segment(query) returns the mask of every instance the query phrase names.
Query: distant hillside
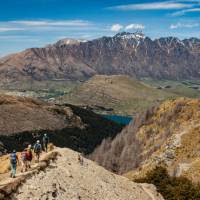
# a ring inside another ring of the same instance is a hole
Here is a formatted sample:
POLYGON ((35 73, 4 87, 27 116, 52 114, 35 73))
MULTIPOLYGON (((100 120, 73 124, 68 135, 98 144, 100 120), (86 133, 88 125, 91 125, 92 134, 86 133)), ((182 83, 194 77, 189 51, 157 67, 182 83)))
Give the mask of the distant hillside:
POLYGON ((112 37, 104 37, 89 41, 82 41, 70 39, 66 39, 59 41, 55 44, 49 45, 43 48, 33 48, 14 54, 5 57, 0 59, 0 86, 3 87, 9 86, 15 83, 20 86, 20 83, 40 81, 55 80, 86 80, 96 74, 107 75, 128 75, 139 78, 144 77, 150 77, 156 79, 172 79, 176 80, 189 79, 200 79, 200 71, 199 67, 200 61, 200 40, 196 38, 192 38, 183 40, 173 37, 160 38, 153 40, 140 33, 120 33, 112 37))
POLYGON ((198 80, 184 80, 180 81, 170 80, 154 80, 150 78, 145 78, 140 81, 144 82, 144 83, 149 85, 152 87, 157 88, 163 91, 172 93, 179 96, 193 98, 200 98, 200 79, 198 80))
POLYGON ((116 75, 110 76, 98 75, 93 77, 81 85, 72 90, 70 93, 59 98, 58 97, 58 102, 62 103, 67 102, 73 104, 82 105, 86 105, 97 109, 100 108, 105 108, 105 110, 113 109, 112 113, 133 115, 159 102, 176 95, 171 93, 165 92, 154 88, 147 85, 128 76, 116 75))
POLYGON ((121 173, 129 172, 125 175, 131 179, 144 177, 148 171, 153 169, 156 165, 161 165, 166 167, 170 175, 175 176, 184 176, 195 182, 200 182, 200 173, 199 169, 200 163, 199 155, 200 143, 200 100, 189 99, 185 98, 178 98, 180 99, 166 101, 159 106, 148 110, 144 113, 138 116, 131 124, 124 128, 122 132, 116 136, 114 140, 110 139, 104 140, 91 156, 96 162, 108 169, 121 173))
POLYGON ((122 126, 113 122, 109 121, 94 113, 74 106, 68 105, 59 106, 51 103, 47 103, 36 99, 22 97, 4 96, 0 96, 0 153, 5 149, 10 151, 14 149, 21 150, 29 143, 34 143, 37 139, 41 139, 44 133, 48 133, 50 137, 50 141, 56 145, 62 147, 68 147, 80 152, 86 153, 91 153, 98 144, 100 144, 103 139, 107 137, 113 137, 121 130, 122 126))

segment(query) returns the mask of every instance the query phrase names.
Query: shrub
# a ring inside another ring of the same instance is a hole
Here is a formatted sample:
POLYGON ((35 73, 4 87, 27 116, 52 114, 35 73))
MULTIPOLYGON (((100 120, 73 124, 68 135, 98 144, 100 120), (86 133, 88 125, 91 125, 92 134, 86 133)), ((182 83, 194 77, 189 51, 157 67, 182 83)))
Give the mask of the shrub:
POLYGON ((188 179, 183 177, 170 177, 167 171, 164 167, 158 166, 157 167, 148 173, 145 178, 135 180, 136 182, 143 183, 149 183, 154 184, 157 188, 158 192, 161 193, 166 200, 200 200, 200 185, 194 184, 188 179))

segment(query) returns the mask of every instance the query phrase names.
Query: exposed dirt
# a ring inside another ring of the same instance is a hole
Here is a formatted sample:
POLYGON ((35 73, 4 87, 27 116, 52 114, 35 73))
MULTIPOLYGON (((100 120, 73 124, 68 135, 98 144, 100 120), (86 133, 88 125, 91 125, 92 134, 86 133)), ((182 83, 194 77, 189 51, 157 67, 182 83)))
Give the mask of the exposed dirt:
POLYGON ((82 199, 87 200, 128 200, 163 200, 160 194, 157 193, 155 188, 153 185, 143 184, 137 184, 124 177, 116 175, 97 165, 93 162, 84 158, 80 157, 78 153, 68 149, 61 149, 57 148, 53 151, 44 156, 40 163, 36 166, 34 171, 27 174, 22 174, 13 180, 6 180, 2 183, 0 182, 1 195, 4 194, 4 199, 9 200, 25 200, 29 199, 36 200, 42 200, 46 199, 53 200, 78 200, 82 199), (55 157, 54 162, 48 162, 55 157))

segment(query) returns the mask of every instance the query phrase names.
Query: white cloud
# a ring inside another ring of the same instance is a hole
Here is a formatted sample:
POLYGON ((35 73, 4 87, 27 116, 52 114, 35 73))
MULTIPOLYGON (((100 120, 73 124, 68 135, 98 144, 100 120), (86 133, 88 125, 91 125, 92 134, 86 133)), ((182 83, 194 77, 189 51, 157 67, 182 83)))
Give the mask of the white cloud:
POLYGON ((141 24, 130 24, 126 26, 125 29, 126 30, 139 29, 145 29, 145 26, 141 24))
POLYGON ((0 32, 14 31, 17 31, 24 30, 24 28, 20 28, 10 27, 0 27, 0 32))
POLYGON ((111 31, 116 32, 117 32, 123 29, 123 26, 119 24, 114 24, 113 26, 112 24, 111 31))
POLYGON ((6 41, 6 40, 10 42, 12 41, 13 42, 37 42, 41 40, 38 38, 34 38, 30 36, 24 36, 10 35, 0 35, 0 41, 6 41))
POLYGON ((150 3, 134 4, 122 5, 111 7, 108 9, 120 10, 124 11, 133 10, 164 10, 175 9, 173 10, 179 9, 190 8, 194 6, 194 4, 190 3, 185 3, 174 1, 167 1, 163 2, 154 2, 150 3))
POLYGON ((50 30, 55 31, 67 29, 79 30, 86 29, 89 27, 94 27, 92 23, 88 21, 84 20, 18 20, 16 21, 4 21, 0 22, 0 32, 15 31, 33 31, 31 30, 37 31, 35 30, 44 31, 48 31, 50 30))
POLYGON ((30 26, 66 26, 77 27, 88 26, 92 24, 88 21, 82 20, 63 20, 59 21, 55 20, 20 20, 18 21, 9 21, 12 23, 21 25, 30 26))
POLYGON ((172 13, 172 16, 180 16, 184 15, 188 13, 196 12, 200 12, 200 8, 194 8, 190 9, 186 9, 172 13))
POLYGON ((192 24, 187 23, 183 23, 177 22, 179 23, 173 24, 170 25, 170 29, 185 28, 192 28, 200 26, 199 25, 199 23, 190 23, 192 24))

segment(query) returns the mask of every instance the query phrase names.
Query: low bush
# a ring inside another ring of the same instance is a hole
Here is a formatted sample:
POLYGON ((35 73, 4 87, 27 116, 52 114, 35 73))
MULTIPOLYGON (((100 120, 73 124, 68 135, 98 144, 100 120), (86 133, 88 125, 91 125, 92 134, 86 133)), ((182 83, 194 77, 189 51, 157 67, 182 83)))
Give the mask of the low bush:
POLYGON ((148 173, 145 178, 135 180, 136 182, 143 183, 149 183, 154 184, 157 188, 158 192, 161 193, 166 200, 200 200, 200 185, 194 184, 188 179, 183 177, 170 177, 167 171, 164 167, 158 166, 156 168, 148 173))

